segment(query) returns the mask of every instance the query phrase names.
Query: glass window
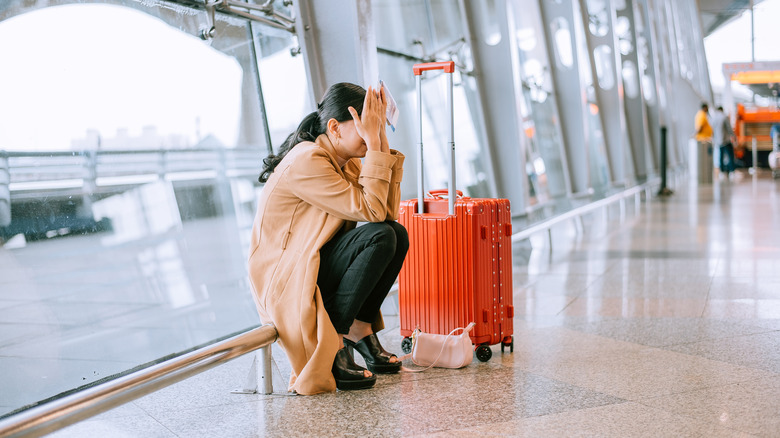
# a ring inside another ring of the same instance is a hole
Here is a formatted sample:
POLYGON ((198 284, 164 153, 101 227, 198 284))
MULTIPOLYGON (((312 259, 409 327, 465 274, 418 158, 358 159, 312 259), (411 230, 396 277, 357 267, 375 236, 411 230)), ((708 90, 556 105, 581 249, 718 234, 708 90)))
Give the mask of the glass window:
POLYGON ((519 105, 522 119, 521 126, 526 137, 526 169, 530 182, 530 203, 542 203, 547 199, 565 196, 567 191, 562 138, 560 132, 559 119, 543 32, 538 5, 513 2, 509 10, 514 20, 520 66, 522 98, 519 105))
POLYGON ((537 36, 532 28, 521 28, 516 31, 516 36, 519 49, 526 52, 530 52, 534 50, 537 46, 537 36))
POLYGON ((556 58, 561 66, 567 68, 571 68, 573 65, 573 49, 571 39, 571 33, 568 21, 561 17, 557 17, 551 24, 553 39, 554 37, 556 58))
POLYGON ((484 0, 484 7, 481 12, 481 18, 483 22, 481 28, 483 31, 483 39, 486 44, 490 46, 494 46, 500 43, 501 39, 501 32, 499 27, 496 0, 484 0))
POLYGON ((619 50, 623 56, 628 55, 634 50, 631 35, 631 25, 628 17, 624 16, 618 17, 616 22, 615 33, 618 37, 619 50))
POLYGON ((640 3, 636 3, 634 10, 634 20, 637 31, 636 37, 637 45, 637 49, 638 71, 641 76, 642 92, 645 102, 649 106, 654 106, 656 102, 655 81, 652 75, 650 53, 648 42, 645 36, 645 27, 644 23, 645 17, 645 13, 644 6, 640 3))
POLYGON ((629 60, 623 61, 622 76, 624 88, 626 95, 630 98, 636 98, 639 94, 639 85, 637 71, 636 66, 633 61, 629 60))
POLYGON ((593 35, 602 37, 608 34, 610 25, 609 21, 609 12, 607 8, 607 4, 605 0, 587 0, 587 9, 589 22, 588 25, 589 30, 593 35))
POLYGON ((677 37, 675 41, 676 52, 679 65, 680 75, 685 79, 688 75, 688 53, 687 38, 689 25, 690 21, 685 21, 682 16, 682 13, 679 2, 672 2, 672 7, 670 11, 672 15, 672 19, 674 24, 675 33, 677 37))
POLYGON ((0 133, 0 145, 6 150, 66 150, 92 148, 112 149, 141 146, 147 148, 192 146, 209 135, 224 145, 235 145, 238 140, 242 69, 235 59, 211 47, 193 35, 188 35, 158 19, 134 9, 108 4, 55 6, 12 17, 1 23, 6 42, 1 49, 4 57, 2 120, 6 121, 0 133), (50 24, 57 38, 38 38, 35 28, 43 23, 50 24), (46 129, 34 129, 33 119, 45 124, 46 129))
POLYGON ((283 31, 267 32, 267 28, 261 25, 252 24, 258 56, 258 66, 261 84, 296 84, 292 86, 269 86, 263 87, 262 92, 272 147, 276 151, 290 133, 294 131, 305 116, 315 105, 310 101, 306 73, 303 56, 299 56, 297 51, 298 47, 297 40, 294 36, 283 31))
MULTIPOLYGON (((475 121, 479 101, 475 81, 468 74, 472 67, 470 48, 466 42, 462 13, 458 2, 454 0, 437 2, 415 1, 402 3, 386 0, 374 0, 372 6, 375 23, 380 75, 391 91, 400 109, 399 124, 407 127, 388 134, 388 138, 392 145, 417 160, 417 103, 415 78, 412 72, 412 64, 425 61, 453 59, 458 66, 453 77, 457 188, 470 196, 479 197, 490 196, 489 169, 487 146, 480 140, 485 137, 479 121, 475 121)), ((425 72, 422 83, 423 103, 423 128, 425 189, 448 188, 450 151, 447 142, 449 135, 450 115, 443 110, 447 98, 446 77, 440 72, 425 72)), ((413 178, 406 178, 402 190, 404 199, 416 197, 416 185, 410 184, 413 178)))
POLYGON ((606 45, 599 45, 594 51, 594 59, 596 66, 596 70, 599 86, 605 90, 611 90, 615 85, 615 75, 614 58, 612 48, 606 45))
POLYGON ((648 74, 642 74, 642 88, 643 96, 648 106, 655 106, 655 82, 653 78, 648 74))
MULTIPOLYGON (((71 4, 69 0, 14 2, 0 12, 0 57, 5 65, 0 71, 0 187, 7 188, 11 221, 0 220, 0 395, 0 415, 148 365, 260 324, 247 280, 246 259, 261 160, 269 152, 256 71, 260 65, 270 110, 302 107, 297 88, 287 86, 290 77, 302 78, 303 64, 289 54, 293 36, 277 36, 259 41, 263 59, 257 63, 246 21, 217 17, 215 38, 206 42, 198 38, 206 13, 167 2, 118 0, 108 4, 71 4), (292 102, 282 103, 273 88, 288 89, 284 95, 292 102)), ((290 122, 277 115, 269 125, 280 132, 290 129, 290 122)), ((0 212, 5 199, 0 189, 0 212)))
MULTIPOLYGON (((586 132, 588 144, 588 162, 591 188, 597 193, 604 193, 609 183, 609 178, 606 147, 602 124, 590 62, 585 31, 581 21, 574 21, 574 35, 578 58, 578 67, 587 98, 587 107, 583 111, 586 118, 586 132)), ((575 16, 579 13, 575 4, 575 16)), ((614 84, 614 71, 611 80, 614 84)), ((610 58, 613 52, 609 48, 610 58)), ((613 71, 615 62, 611 62, 613 71)))

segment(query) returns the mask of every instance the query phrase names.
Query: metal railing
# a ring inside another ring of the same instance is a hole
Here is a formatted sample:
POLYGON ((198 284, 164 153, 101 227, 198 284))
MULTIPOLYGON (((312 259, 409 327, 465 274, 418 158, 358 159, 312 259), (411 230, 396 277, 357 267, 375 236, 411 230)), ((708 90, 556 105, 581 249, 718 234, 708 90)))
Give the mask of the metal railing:
POLYGON ((565 212, 528 227, 512 235, 512 242, 518 242, 526 239, 539 232, 547 230, 548 234, 548 241, 552 249, 552 243, 551 228, 555 225, 571 219, 577 218, 616 202, 621 202, 621 214, 625 207, 623 202, 626 198, 634 196, 637 205, 641 202, 640 195, 644 191, 647 200, 651 195, 651 190, 661 182, 660 178, 655 178, 642 184, 627 189, 602 199, 597 200, 565 212))
POLYGON ((0 153, 0 228, 9 225, 11 220, 10 215, 10 189, 9 191, 10 176, 8 166, 8 159, 0 153))
POLYGON ((231 338, 125 376, 24 411, 0 421, 0 437, 6 438, 39 437, 126 403, 260 348, 264 358, 263 393, 268 394, 272 392, 271 374, 267 362, 271 362, 270 347, 277 338, 277 331, 273 325, 266 324, 231 338))
POLYGON ((200 184, 206 181, 227 178, 238 178, 256 181, 265 152, 255 148, 242 147, 236 148, 144 149, 124 150, 45 151, 10 151, 0 150, 0 227, 10 226, 12 218, 12 203, 32 200, 45 199, 53 202, 75 198, 87 201, 94 195, 102 196, 120 193, 139 185, 162 180, 190 184, 200 184))
POLYGON ((249 148, 190 148, 184 149, 85 150, 81 151, 0 151, 0 173, 6 174, 7 178, 0 178, 0 184, 5 185, 13 199, 40 195, 44 192, 56 193, 65 191, 86 194, 115 190, 117 186, 138 185, 158 179, 181 180, 211 179, 221 177, 236 177, 257 178, 265 151, 249 148))

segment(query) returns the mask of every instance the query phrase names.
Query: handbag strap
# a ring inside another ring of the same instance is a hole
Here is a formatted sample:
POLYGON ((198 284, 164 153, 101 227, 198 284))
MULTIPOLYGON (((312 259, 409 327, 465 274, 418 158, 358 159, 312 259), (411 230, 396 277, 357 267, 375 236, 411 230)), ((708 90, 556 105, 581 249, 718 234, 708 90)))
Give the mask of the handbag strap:
MULTIPOLYGON (((464 328, 465 327, 459 327, 452 330, 445 338, 442 342, 442 346, 435 360, 428 366, 422 369, 411 369, 401 366, 401 371, 408 372, 420 372, 428 370, 436 364, 440 358, 446 346, 447 340, 452 336, 459 330, 463 330, 463 334, 468 333, 476 324, 472 322, 464 328)), ((412 353, 409 353, 399 358, 399 361, 403 362, 402 361, 412 356, 414 349, 414 344, 412 348, 412 353)))

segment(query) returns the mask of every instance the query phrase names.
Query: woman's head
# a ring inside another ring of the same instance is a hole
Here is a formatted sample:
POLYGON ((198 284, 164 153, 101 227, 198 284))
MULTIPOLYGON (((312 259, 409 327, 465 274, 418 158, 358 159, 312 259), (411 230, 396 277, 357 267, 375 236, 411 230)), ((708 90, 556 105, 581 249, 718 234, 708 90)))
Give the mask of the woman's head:
POLYGON ((322 127, 320 134, 325 132, 328 120, 333 119, 339 122, 345 122, 353 119, 348 109, 351 105, 359 115, 362 111, 363 105, 365 98, 366 90, 358 85, 347 83, 337 83, 328 88, 318 106, 318 112, 322 127))
POLYGON ((353 120, 348 108, 352 107, 361 115, 365 96, 366 90, 357 85, 349 83, 337 83, 328 88, 320 102, 317 106, 317 110, 306 116, 295 131, 289 135, 280 147, 277 155, 271 154, 263 160, 264 166, 259 178, 259 182, 266 182, 275 168, 288 152, 297 144, 304 141, 314 141, 318 136, 327 132, 329 120, 333 119, 340 123, 349 122, 353 120))

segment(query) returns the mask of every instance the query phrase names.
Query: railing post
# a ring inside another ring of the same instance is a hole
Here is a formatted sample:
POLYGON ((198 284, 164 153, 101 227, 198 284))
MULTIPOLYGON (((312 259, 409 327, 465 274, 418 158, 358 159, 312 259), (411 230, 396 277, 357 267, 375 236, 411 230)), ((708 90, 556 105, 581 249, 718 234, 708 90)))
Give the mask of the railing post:
POLYGON ((757 163, 758 159, 757 152, 757 140, 755 136, 753 136, 752 139, 752 166, 749 170, 749 173, 753 175, 757 175, 757 169, 758 171, 757 163))
POLYGON ((674 193, 667 186, 667 166, 667 126, 660 126, 660 171, 661 183, 658 195, 661 196, 668 196, 674 193))
POLYGON ((619 201, 619 211, 620 223, 624 223, 626 216, 626 211, 625 198, 621 198, 619 201))
POLYGON ((3 151, 0 151, 0 227, 4 227, 9 225, 11 221, 10 185, 10 171, 7 152, 3 151))
POLYGON ((158 150, 159 156, 159 162, 158 177, 160 181, 164 181, 165 179, 167 163, 167 155, 165 149, 158 150))
POLYGON ((268 395, 273 393, 273 381, 272 383, 273 366, 272 353, 271 351, 272 345, 264 346, 258 351, 261 359, 261 372, 260 377, 261 381, 259 386, 262 394, 268 395))
POLYGON ((268 395, 273 393, 273 363, 271 345, 267 345, 259 349, 255 354, 243 387, 238 389, 232 390, 231 393, 236 394, 261 394, 268 395))
POLYGON ((97 149, 83 151, 85 174, 82 185, 82 203, 80 216, 84 217, 92 217, 92 196, 97 187, 96 183, 97 177, 97 149))
POLYGON ((773 179, 780 177, 780 166, 777 165, 780 164, 780 131, 775 131, 772 136, 772 150, 768 157, 768 164, 771 170, 773 179))
POLYGON ((225 179, 227 175, 228 162, 228 153, 224 147, 218 147, 216 150, 219 157, 217 166, 217 179, 221 181, 225 179))

